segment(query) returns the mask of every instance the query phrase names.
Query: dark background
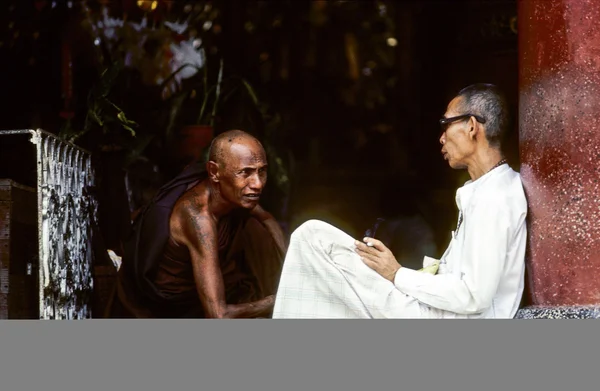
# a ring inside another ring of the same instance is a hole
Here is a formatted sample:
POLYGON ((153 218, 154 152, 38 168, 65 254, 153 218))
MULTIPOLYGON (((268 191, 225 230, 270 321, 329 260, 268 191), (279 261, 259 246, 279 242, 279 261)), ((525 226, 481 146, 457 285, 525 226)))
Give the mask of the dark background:
MULTIPOLYGON (((438 120, 452 96, 464 86, 478 82, 496 83, 504 90, 516 114, 518 74, 516 20, 517 6, 515 0, 431 1, 328 1, 319 6, 310 1, 232 1, 182 1, 161 3, 154 13, 164 18, 185 14, 184 7, 188 4, 219 10, 211 29, 203 35, 213 73, 217 58, 224 58, 226 75, 237 74, 250 81, 261 101, 282 119, 268 134, 264 120, 240 97, 221 105, 214 132, 240 127, 267 139, 284 159, 290 186, 282 190, 275 186, 276 176, 270 172, 270 193, 265 195, 265 205, 289 231, 308 218, 329 220, 357 237, 378 217, 396 215, 414 194, 426 207, 424 213, 434 229, 440 252, 444 247, 456 218, 454 192, 469 176, 450 169, 440 155, 438 120), (356 42, 357 67, 354 75, 347 54, 353 36, 356 42), (385 37, 393 37, 398 45, 389 47, 385 37)), ((3 98, 0 107, 0 129, 42 128, 57 135, 66 124, 61 112, 73 112, 72 128, 83 128, 88 103, 86 94, 97 84, 100 65, 94 58, 93 41, 81 25, 83 19, 79 1, 4 0, 0 5, 0 82, 3 98), (72 53, 73 97, 68 108, 65 102, 62 46, 66 42, 72 53)), ((123 155, 97 150, 98 140, 85 136, 79 143, 95 153, 102 178, 102 227, 109 247, 116 247, 124 232, 129 210, 123 190, 123 155)), ((128 118, 138 122, 140 135, 160 133, 165 125, 165 104, 146 89, 122 82, 121 101, 128 118)), ((143 154, 159 168, 154 187, 173 175, 179 168, 171 150, 161 143, 151 143, 143 154)), ((134 1, 105 1, 114 14, 138 19, 142 12, 134 1)), ((519 169, 516 127, 504 146, 511 167, 519 169)), ((178 129, 197 114, 193 105, 176 125, 178 129)), ((1 169, 3 176, 19 171, 20 163, 1 169)))

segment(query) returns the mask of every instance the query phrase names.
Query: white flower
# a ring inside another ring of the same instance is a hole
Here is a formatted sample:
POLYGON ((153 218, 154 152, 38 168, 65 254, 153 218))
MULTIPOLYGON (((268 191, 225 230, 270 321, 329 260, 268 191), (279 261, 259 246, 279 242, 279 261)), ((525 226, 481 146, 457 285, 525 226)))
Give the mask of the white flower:
POLYGON ((139 24, 133 22, 129 22, 130 25, 138 32, 139 32, 143 29, 147 28, 147 18, 145 15, 142 20, 139 24))
POLYGON ((193 40, 188 41, 183 41, 178 44, 173 43, 169 46, 173 54, 173 57, 171 61, 171 67, 174 72, 185 64, 191 65, 184 68, 175 76, 178 82, 183 79, 189 78, 195 75, 205 64, 205 54, 203 49, 195 50, 193 43, 193 40))
POLYGON ((181 23, 164 21, 164 25, 169 28, 173 31, 179 34, 183 34, 188 28, 188 23, 186 22, 181 23))
POLYGON ((108 9, 104 7, 103 12, 103 19, 97 22, 96 26, 103 31, 104 36, 109 40, 113 40, 117 39, 116 29, 123 27, 125 22, 120 19, 110 17, 108 13, 108 9))

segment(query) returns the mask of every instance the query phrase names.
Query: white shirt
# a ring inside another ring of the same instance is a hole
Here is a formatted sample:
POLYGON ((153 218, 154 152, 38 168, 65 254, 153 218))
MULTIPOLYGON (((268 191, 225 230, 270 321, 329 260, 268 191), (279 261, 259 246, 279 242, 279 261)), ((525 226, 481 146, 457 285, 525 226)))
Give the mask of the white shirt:
MULTIPOLYGON (((397 289, 431 307, 432 317, 451 318, 513 318, 519 307, 524 287, 527 203, 519 174, 505 164, 493 170, 474 181, 469 180, 456 192, 456 203, 463 220, 457 231, 453 231, 451 241, 440 261, 440 267, 436 275, 420 272, 404 267, 398 270, 393 283, 397 289)), ((435 259, 425 256, 422 264, 427 267, 435 259)))

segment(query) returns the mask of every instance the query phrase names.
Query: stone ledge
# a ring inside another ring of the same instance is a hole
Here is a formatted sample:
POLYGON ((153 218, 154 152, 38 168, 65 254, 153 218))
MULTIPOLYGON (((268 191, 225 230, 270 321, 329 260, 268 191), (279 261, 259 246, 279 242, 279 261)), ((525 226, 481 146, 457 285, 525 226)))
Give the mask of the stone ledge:
POLYGON ((515 319, 600 319, 600 306, 531 306, 519 310, 515 316, 515 319))

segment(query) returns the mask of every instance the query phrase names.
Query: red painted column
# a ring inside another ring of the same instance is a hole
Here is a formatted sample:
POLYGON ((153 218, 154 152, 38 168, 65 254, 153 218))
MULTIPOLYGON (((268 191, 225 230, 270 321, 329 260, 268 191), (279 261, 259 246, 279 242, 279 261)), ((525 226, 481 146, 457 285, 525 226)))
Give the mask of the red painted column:
POLYGON ((560 317, 559 309, 551 316, 547 313, 558 307, 576 308, 587 313, 582 317, 599 317, 600 297, 600 0, 520 0, 519 5, 519 113, 521 174, 529 204, 528 271, 532 305, 536 317, 560 317), (543 315, 540 308, 545 308, 543 315))

